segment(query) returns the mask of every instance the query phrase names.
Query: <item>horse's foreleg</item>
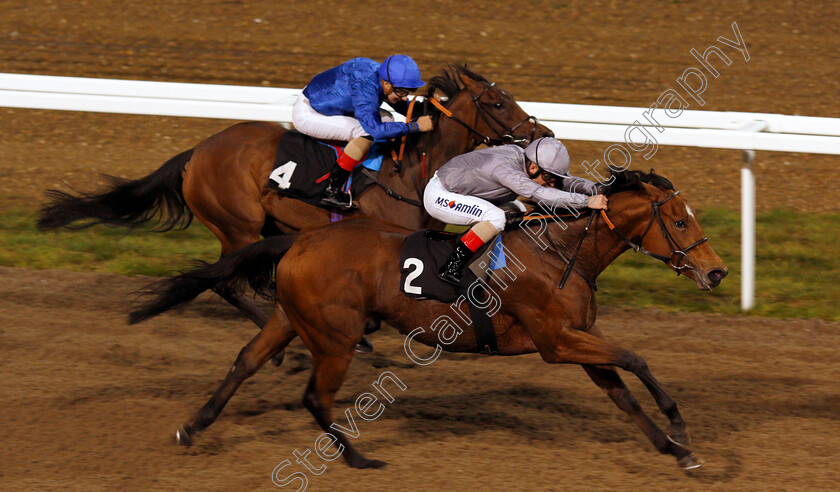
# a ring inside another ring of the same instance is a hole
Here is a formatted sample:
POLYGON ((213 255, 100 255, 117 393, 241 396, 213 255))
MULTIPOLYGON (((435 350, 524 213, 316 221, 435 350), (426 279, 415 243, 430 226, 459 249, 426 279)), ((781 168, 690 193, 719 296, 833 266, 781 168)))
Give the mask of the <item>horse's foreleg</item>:
POLYGON ((234 364, 219 387, 206 404, 195 415, 192 423, 182 425, 176 433, 176 438, 179 444, 190 445, 197 434, 211 425, 216 419, 226 404, 241 384, 259 370, 268 359, 281 352, 297 335, 290 325, 283 311, 276 306, 273 314, 264 327, 240 352, 234 364))
POLYGON ((320 427, 335 438, 340 451, 349 465, 354 468, 383 468, 387 463, 377 460, 370 460, 366 458, 352 446, 345 432, 358 437, 358 429, 350 411, 346 412, 350 420, 341 427, 333 423, 332 410, 335 395, 346 377, 346 373, 352 359, 352 353, 349 351, 345 353, 332 355, 313 353, 313 372, 303 399, 304 405, 313 414, 320 427))
POLYGON ((644 364, 637 375, 654 398, 663 414, 668 418, 670 423, 669 438, 676 443, 687 447, 691 442, 690 436, 687 430, 686 424, 682 417, 674 400, 664 389, 652 374, 648 367, 644 364))
POLYGON ((632 417, 637 424, 645 433, 657 449, 664 454, 671 454, 677 456, 679 465, 687 470, 701 467, 703 462, 679 443, 673 442, 650 418, 614 369, 601 366, 582 365, 584 369, 589 376, 611 399, 619 408, 632 417), (680 458, 673 452, 675 447, 684 449, 689 452, 680 458))
MULTIPOLYGON (((646 387, 654 398, 661 412, 668 418, 670 425, 668 436, 673 441, 683 446, 689 446, 691 441, 686 424, 681 415, 674 399, 669 395, 655 378, 645 362, 642 360, 638 367, 638 372, 635 373, 646 387)), ((596 327, 594 327, 588 332, 600 338, 604 337, 596 327)))
MULTIPOLYGON (((687 447, 669 438, 647 415, 614 370, 592 366, 616 366, 633 373, 645 383, 646 375, 650 375, 650 381, 662 391, 658 396, 670 399, 652 377, 644 359, 631 351, 611 344, 600 338, 600 333, 594 328, 587 333, 569 328, 562 328, 558 330, 541 330, 531 333, 543 359, 550 363, 573 363, 583 365, 589 375, 613 400, 620 408, 632 416, 661 453, 674 455, 680 466, 687 470, 699 467, 703 463, 687 447)), ((661 408, 668 403, 657 398, 657 394, 651 391, 661 408)), ((676 404, 671 400, 677 418, 676 404)))

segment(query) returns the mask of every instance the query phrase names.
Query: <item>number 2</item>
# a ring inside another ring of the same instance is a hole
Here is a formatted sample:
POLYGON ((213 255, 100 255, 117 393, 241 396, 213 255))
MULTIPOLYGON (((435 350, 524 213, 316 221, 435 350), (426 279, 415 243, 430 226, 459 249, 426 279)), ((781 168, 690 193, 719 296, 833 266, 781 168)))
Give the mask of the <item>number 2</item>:
POLYGON ((404 263, 403 268, 409 268, 413 266, 417 268, 407 274, 404 286, 404 291, 411 294, 420 295, 422 294, 422 289, 418 286, 411 285, 411 282, 419 276, 423 272, 424 266, 423 262, 417 258, 407 258, 404 263))

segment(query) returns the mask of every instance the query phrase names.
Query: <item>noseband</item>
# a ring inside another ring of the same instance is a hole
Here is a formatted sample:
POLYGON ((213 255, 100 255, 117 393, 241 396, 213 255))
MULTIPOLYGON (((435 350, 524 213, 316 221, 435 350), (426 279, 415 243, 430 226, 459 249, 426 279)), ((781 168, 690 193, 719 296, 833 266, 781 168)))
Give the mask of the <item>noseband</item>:
POLYGON ((676 191, 666 198, 658 202, 651 202, 652 210, 651 215, 647 226, 638 243, 634 242, 621 233, 609 219, 605 210, 601 210, 601 215, 605 220, 610 230, 614 232, 627 244, 634 250, 663 261, 676 271, 678 275, 684 270, 693 268, 686 262, 682 264, 687 257, 688 252, 694 248, 708 241, 707 237, 702 238, 685 248, 681 248, 666 227, 664 221, 661 216, 660 207, 681 192, 676 191), (645 249, 641 244, 654 223, 654 218, 659 224, 662 232, 671 250, 670 256, 659 255, 645 249))

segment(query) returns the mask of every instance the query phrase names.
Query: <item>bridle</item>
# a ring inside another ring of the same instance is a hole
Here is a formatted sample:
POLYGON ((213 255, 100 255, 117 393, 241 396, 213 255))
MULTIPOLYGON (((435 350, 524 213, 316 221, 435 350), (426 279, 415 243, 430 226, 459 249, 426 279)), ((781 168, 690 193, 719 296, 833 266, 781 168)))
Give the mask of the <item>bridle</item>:
POLYGON ((679 194, 679 191, 676 191, 661 201, 651 203, 652 209, 650 219, 644 232, 637 243, 633 242, 618 230, 608 217, 605 210, 601 210, 601 215, 605 220, 610 230, 617 234, 620 238, 634 250, 663 261, 676 271, 678 275, 686 269, 694 269, 685 261, 689 251, 709 240, 706 236, 702 238, 685 248, 681 248, 666 227, 660 212, 660 207, 679 194), (672 251, 669 256, 665 256, 654 253, 641 246, 645 236, 650 230, 655 220, 658 222, 663 235, 672 251))
MULTIPOLYGON (((685 269, 694 269, 687 263, 681 264, 687 257, 688 252, 709 240, 706 236, 702 238, 685 248, 681 248, 666 227, 660 212, 660 207, 679 194, 678 190, 667 197, 659 202, 651 202, 652 209, 650 218, 644 232, 637 243, 631 240, 619 231, 609 218, 605 210, 601 209, 600 214, 605 221, 609 229, 634 250, 665 262, 680 275, 685 269), (658 222, 663 235, 671 248, 670 256, 665 256, 654 253, 640 246, 645 237, 652 227, 654 220, 658 222)), ((578 273, 589 285, 596 292, 597 286, 595 279, 591 279, 574 266, 579 252, 598 210, 592 210, 587 223, 571 258, 567 259, 560 251, 554 241, 548 240, 557 255, 568 264, 557 289, 563 289, 572 270, 578 273)), ((522 217, 522 222, 526 224, 535 219, 581 217, 577 214, 549 214, 545 215, 533 214, 522 217)))
MULTIPOLYGON (((491 82, 477 95, 472 92, 469 87, 465 87, 471 98, 476 108, 476 122, 471 126, 455 115, 435 98, 431 96, 424 99, 432 104, 444 115, 460 124, 480 138, 480 143, 490 146, 505 144, 516 144, 533 141, 537 131, 538 119, 533 116, 529 116, 512 127, 501 131, 496 128, 505 128, 503 123, 491 114, 483 110, 480 100, 487 92, 495 86, 496 82, 491 82), (533 122, 533 128, 530 138, 515 138, 512 133, 527 122, 533 122), (476 129, 480 116, 490 128, 495 132, 498 138, 485 135, 476 129), (494 121, 496 125, 491 124, 490 119, 494 121)), ((373 173, 366 172, 363 168, 362 172, 367 176, 389 196, 418 207, 423 208, 419 200, 415 200, 402 196, 381 183, 373 173)), ((392 153, 394 161, 394 171, 400 174, 402 167, 402 162, 407 137, 403 136, 398 154, 392 153)), ((409 169, 414 186, 418 196, 422 201, 423 187, 418 184, 413 172, 409 169)), ((422 160, 425 172, 426 146, 424 138, 422 154, 422 160)), ((410 118, 415 99, 410 103, 407 117, 410 118)))
POLYGON ((531 141, 535 138, 538 123, 538 119, 533 116, 529 116, 510 128, 506 128, 504 124, 497 118, 482 108, 482 104, 480 100, 486 93, 497 84, 493 81, 479 93, 475 95, 468 87, 464 87, 469 93, 476 108, 476 120, 474 124, 470 125, 456 116, 433 97, 428 99, 441 113, 460 124, 480 138, 480 143, 490 146, 506 144, 518 144, 531 141), (518 139, 513 135, 516 130, 523 125, 529 122, 533 123, 533 128, 530 139, 524 137, 518 139), (491 137, 480 132, 476 129, 480 117, 485 123, 498 137, 491 137))

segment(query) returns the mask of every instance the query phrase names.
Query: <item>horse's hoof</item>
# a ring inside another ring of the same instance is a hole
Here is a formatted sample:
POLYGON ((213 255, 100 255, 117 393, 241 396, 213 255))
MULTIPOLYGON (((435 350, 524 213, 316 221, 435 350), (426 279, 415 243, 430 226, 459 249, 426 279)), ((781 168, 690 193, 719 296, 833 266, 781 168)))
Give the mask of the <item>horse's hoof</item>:
POLYGON ((271 359, 276 368, 277 367, 281 366, 284 360, 285 356, 285 350, 284 350, 277 354, 273 357, 271 359))
POLYGON ((692 453, 678 460, 678 465, 685 471, 690 471, 701 468, 705 463, 704 461, 692 453))
POLYGON ((374 348, 370 341, 364 336, 361 341, 357 344, 355 348, 356 352, 363 353, 372 353, 374 350, 374 348))
POLYGON ((673 431, 669 434, 667 436, 670 441, 675 444, 682 447, 686 447, 690 446, 691 442, 691 438, 687 431, 677 430, 671 430, 673 431))
POLYGON ((187 429, 186 425, 182 424, 176 432, 176 436, 175 434, 177 444, 183 446, 191 446, 193 441, 187 429))
POLYGON ((378 469, 382 469, 386 467, 387 463, 383 461, 377 460, 368 460, 366 459, 353 466, 355 468, 365 469, 367 468, 378 469))

